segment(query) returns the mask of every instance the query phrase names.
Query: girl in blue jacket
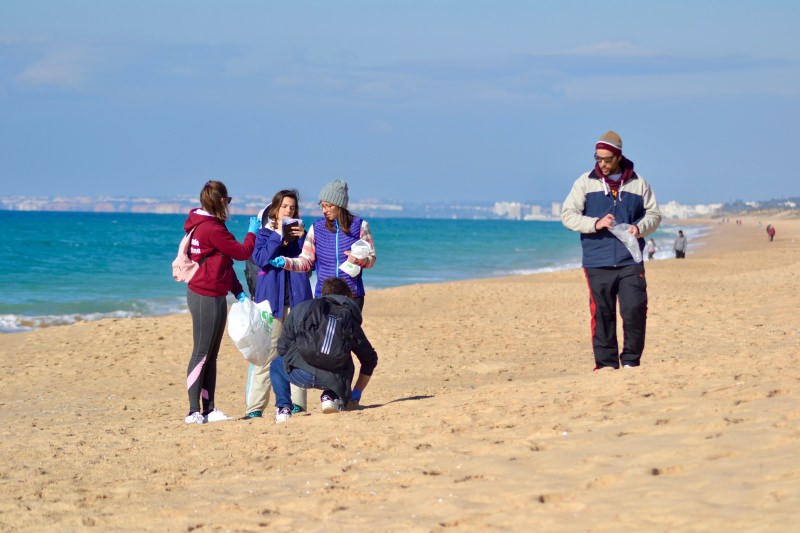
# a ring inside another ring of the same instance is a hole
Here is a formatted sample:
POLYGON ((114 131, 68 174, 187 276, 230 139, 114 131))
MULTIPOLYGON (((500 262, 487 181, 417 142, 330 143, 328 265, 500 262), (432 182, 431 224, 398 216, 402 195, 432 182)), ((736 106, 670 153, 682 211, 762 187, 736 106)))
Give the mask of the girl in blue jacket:
MULTIPOLYGON (((284 320, 292 308, 301 302, 313 298, 307 272, 292 272, 271 266, 269 261, 279 256, 296 257, 301 254, 305 233, 302 223, 294 225, 283 225, 291 219, 300 220, 298 194, 296 190, 284 189, 275 194, 270 205, 264 208, 259 215, 262 224, 257 236, 252 258, 259 268, 254 298, 256 303, 268 301, 273 314, 270 352, 263 366, 250 364, 246 390, 246 417, 251 418, 261 417, 268 404, 271 387, 269 372, 270 363, 277 355, 277 342, 281 335, 284 320)), ((294 397, 301 406, 305 405, 303 389, 292 390, 294 397)))

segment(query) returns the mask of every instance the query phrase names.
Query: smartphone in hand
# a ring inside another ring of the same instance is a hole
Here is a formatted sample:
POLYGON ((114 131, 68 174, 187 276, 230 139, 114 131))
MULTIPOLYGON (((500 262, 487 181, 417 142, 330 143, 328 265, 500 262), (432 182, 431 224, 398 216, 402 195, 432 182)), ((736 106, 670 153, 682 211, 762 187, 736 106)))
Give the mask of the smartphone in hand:
POLYGON ((302 227, 302 222, 300 219, 290 218, 283 218, 282 221, 282 231, 283 239, 290 242, 295 240, 299 237, 293 233, 295 228, 302 227))

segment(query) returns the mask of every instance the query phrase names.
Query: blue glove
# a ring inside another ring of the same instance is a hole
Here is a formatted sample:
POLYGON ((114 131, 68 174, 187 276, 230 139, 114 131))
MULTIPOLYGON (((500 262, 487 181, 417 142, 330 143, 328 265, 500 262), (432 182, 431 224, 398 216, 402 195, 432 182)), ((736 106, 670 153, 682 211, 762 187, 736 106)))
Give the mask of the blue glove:
POLYGON ((276 268, 282 268, 285 266, 286 262, 284 257, 283 256, 279 256, 269 261, 269 264, 276 268))
POLYGON ((354 402, 359 402, 361 398, 363 390, 357 388, 353 388, 352 391, 350 400, 354 402))
POLYGON ((247 298, 245 292, 241 292, 237 297, 238 302, 244 302, 247 298))
POLYGON ((259 220, 258 217, 254 216, 249 218, 251 219, 250 220, 248 230, 249 233, 257 233, 260 228, 261 225, 259 220))

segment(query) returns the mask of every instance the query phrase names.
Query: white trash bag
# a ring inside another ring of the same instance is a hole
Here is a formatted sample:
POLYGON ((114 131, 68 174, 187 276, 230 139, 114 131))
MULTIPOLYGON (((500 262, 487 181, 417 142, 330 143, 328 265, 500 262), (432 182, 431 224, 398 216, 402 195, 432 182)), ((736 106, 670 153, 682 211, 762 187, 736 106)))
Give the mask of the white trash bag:
POLYGON ((255 365, 263 366, 267 361, 271 342, 272 314, 268 300, 257 304, 249 299, 242 302, 237 302, 233 304, 228 316, 228 334, 245 359, 255 365))
MULTIPOLYGON (((351 255, 358 259, 364 259, 370 254, 371 250, 370 244, 362 239, 360 239, 351 245, 351 255)), ((361 272, 361 267, 349 261, 344 261, 339 267, 339 269, 346 273, 351 277, 355 277, 361 272)))
POLYGON ((641 250, 639 246, 638 239, 632 234, 628 232, 632 225, 625 223, 620 224, 616 224, 608 229, 625 245, 625 246, 631 254, 635 262, 640 263, 643 261, 641 250))

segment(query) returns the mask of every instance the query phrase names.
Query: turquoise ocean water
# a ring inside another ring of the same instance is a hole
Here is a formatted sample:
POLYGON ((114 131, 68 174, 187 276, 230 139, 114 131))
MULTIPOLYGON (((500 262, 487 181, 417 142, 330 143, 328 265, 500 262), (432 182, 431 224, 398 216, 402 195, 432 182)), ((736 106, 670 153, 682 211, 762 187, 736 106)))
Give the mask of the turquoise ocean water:
MULTIPOLYGON (((4 231, 0 246, 0 334, 108 317, 148 316, 186 311, 185 297, 186 285, 171 280, 171 264, 183 233, 184 215, 30 212, 0 211, 0 222, 4 231)), ((364 274, 368 299, 370 290, 404 285, 543 272, 581 266, 579 236, 567 230, 557 221, 465 220, 404 219, 368 218, 375 240, 378 259, 375 267, 364 274)), ((671 248, 678 226, 663 222, 654 237, 660 249, 656 257, 660 259, 672 257, 671 248)), ((228 221, 228 227, 241 242, 246 232, 248 217, 238 216, 228 221)), ((683 227, 691 243, 705 228, 683 227)), ((237 262, 235 268, 244 286, 243 263, 237 262)), ((314 220, 306 218, 307 227, 314 220)))

